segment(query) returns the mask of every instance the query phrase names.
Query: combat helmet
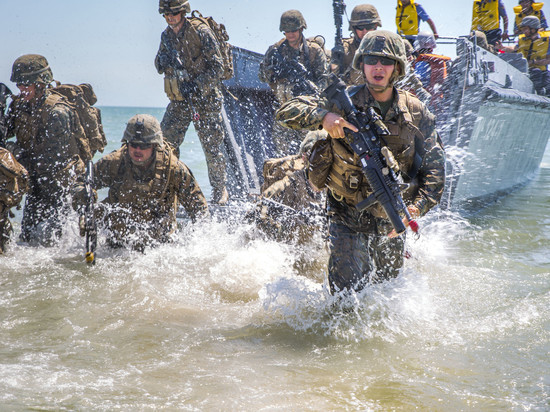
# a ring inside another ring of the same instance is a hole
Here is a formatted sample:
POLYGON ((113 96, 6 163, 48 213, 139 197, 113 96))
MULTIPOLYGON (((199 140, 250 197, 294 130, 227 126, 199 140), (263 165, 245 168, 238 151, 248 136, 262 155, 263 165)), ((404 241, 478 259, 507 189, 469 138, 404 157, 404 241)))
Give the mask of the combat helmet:
POLYGON ((282 32, 291 32, 307 28, 306 22, 301 12, 297 10, 288 10, 282 14, 280 21, 280 25, 279 30, 282 32))
POLYGON ((173 13, 175 14, 180 12, 189 13, 191 12, 191 8, 188 0, 159 0, 159 14, 173 13))
POLYGON ((28 85, 36 83, 47 85, 53 81, 53 74, 45 57, 37 54, 28 54, 18 57, 13 64, 10 81, 19 84, 28 85))
POLYGON ((522 19, 522 20, 519 26, 520 28, 523 27, 528 27, 532 29, 539 30, 541 26, 540 24, 540 20, 535 16, 527 16, 522 19))
POLYGON ((154 116, 146 114, 139 114, 134 116, 128 121, 122 140, 122 142, 129 143, 138 143, 163 145, 163 137, 160 124, 154 116))
POLYGON ((400 73, 395 77, 395 81, 400 79, 405 75, 407 62, 405 47, 404 42, 398 34, 384 30, 375 30, 367 33, 362 40, 360 45, 355 54, 352 64, 353 68, 357 70, 361 70, 361 63, 363 60, 363 56, 368 55, 387 57, 396 61, 399 65, 400 69, 400 73))
POLYGON ((380 17, 377 10, 374 5, 368 4, 362 4, 357 6, 353 9, 351 14, 351 18, 349 22, 349 30, 352 31, 354 26, 362 26, 360 25, 374 26, 375 29, 377 24, 380 28, 382 26, 380 17))

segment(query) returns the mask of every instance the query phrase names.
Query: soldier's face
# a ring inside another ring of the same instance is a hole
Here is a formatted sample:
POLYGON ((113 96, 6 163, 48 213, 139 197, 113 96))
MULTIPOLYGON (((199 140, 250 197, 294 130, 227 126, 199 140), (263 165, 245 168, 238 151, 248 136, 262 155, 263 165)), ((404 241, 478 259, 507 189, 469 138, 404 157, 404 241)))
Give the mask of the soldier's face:
POLYGON ((166 13, 163 15, 167 23, 170 27, 175 27, 179 25, 182 21, 183 17, 183 13, 179 12, 181 13, 172 14, 170 13, 166 13))
POLYGON ((395 69, 395 63, 392 59, 379 58, 376 56, 368 56, 372 57, 371 61, 366 61, 363 65, 363 70, 368 84, 377 87, 384 87, 384 88, 388 86, 392 75, 395 69))
POLYGON ((285 37, 290 45, 294 47, 299 44, 300 39, 302 30, 300 29, 301 30, 292 31, 288 31, 284 32, 285 37))
POLYGON ((36 85, 35 84, 25 85, 21 84, 17 84, 18 89, 20 90, 20 94, 23 100, 28 102, 34 99, 37 95, 36 85))
POLYGON ((130 143, 128 147, 130 157, 133 163, 137 165, 145 165, 149 162, 152 157, 153 150, 153 146, 149 145, 130 143))

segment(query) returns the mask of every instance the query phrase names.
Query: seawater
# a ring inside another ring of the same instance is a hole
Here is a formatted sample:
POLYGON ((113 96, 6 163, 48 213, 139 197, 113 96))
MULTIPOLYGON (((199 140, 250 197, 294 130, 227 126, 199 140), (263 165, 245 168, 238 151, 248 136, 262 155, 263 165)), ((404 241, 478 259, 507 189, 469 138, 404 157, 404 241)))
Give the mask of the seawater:
MULTIPOLYGON (((399 279, 373 286, 341 302, 327 295, 323 267, 326 255, 321 238, 307 248, 268 241, 252 236, 251 226, 216 220, 202 226, 184 226, 173 243, 141 253, 107 248, 100 239, 95 267, 87 267, 83 259, 84 243, 70 215, 60 245, 54 248, 30 248, 16 243, 0 260, 0 410, 335 410, 544 411, 550 409, 550 197, 550 154, 547 150, 541 169, 531 183, 471 217, 437 211, 420 220, 422 237, 406 241, 411 254, 399 279)), ((109 143, 106 153, 119 147, 126 121, 136 113, 151 113, 160 119, 164 109, 103 108, 103 119, 109 143)), ((209 189, 204 157, 195 133, 190 129, 182 151, 183 157, 207 193, 209 189)))

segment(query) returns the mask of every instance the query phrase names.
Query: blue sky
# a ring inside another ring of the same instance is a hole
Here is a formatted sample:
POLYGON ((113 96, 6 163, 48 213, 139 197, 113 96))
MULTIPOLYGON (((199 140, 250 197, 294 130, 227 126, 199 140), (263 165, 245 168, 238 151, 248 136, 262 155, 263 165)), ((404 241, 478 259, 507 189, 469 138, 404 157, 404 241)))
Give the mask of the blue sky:
MULTIPOLYGON (((9 81, 13 61, 22 54, 33 53, 43 54, 49 61, 56 79, 66 83, 89 82, 95 87, 100 105, 162 107, 169 103, 164 93, 162 76, 158 75, 153 65, 162 30, 167 26, 158 12, 158 0, 0 0, 0 13, 2 20, 0 27, 0 80, 16 91, 15 85, 9 81)), ((328 47, 333 47, 334 31, 331 0, 280 0, 276 1, 248 0, 191 0, 191 7, 225 24, 232 44, 262 53, 273 43, 282 37, 278 29, 280 15, 286 10, 297 8, 304 14, 308 25, 306 36, 321 34, 326 38, 328 47)), ((470 28, 472 0, 423 0, 418 2, 423 5, 434 21, 441 36, 456 36, 466 34, 470 28)), ((384 29, 395 31, 395 0, 372 1, 379 11, 384 29)), ((511 23, 510 32, 513 24, 513 9, 518 0, 504 0, 511 23)), ((347 0, 348 17, 355 6, 364 2, 347 0)), ((453 51, 443 46, 440 50, 452 55, 453 51)), ((550 16, 550 6, 543 7, 546 16, 550 16)), ((423 22, 422 29, 430 30, 423 22)), ((347 21, 343 31, 347 34, 347 21)))

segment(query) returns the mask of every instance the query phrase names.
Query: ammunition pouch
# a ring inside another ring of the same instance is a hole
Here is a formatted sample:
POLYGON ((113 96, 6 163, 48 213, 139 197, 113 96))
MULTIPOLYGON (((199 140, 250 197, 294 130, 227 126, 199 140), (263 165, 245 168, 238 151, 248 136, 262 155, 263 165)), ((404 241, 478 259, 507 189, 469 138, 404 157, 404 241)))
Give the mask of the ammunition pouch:
POLYGON ((164 76, 164 89, 167 96, 171 101, 181 101, 185 100, 184 96, 181 93, 179 86, 179 82, 177 76, 164 76))

